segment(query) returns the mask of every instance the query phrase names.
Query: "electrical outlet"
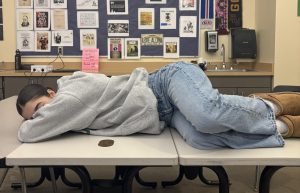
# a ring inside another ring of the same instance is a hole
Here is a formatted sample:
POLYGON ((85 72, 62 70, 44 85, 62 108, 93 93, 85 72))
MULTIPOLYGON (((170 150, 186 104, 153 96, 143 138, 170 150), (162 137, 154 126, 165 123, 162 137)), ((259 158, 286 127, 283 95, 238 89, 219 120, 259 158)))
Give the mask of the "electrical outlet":
POLYGON ((58 47, 57 54, 59 55, 63 55, 63 47, 58 47))
POLYGON ((51 65, 31 65, 31 72, 38 72, 42 73, 51 72, 53 70, 53 66, 51 65))

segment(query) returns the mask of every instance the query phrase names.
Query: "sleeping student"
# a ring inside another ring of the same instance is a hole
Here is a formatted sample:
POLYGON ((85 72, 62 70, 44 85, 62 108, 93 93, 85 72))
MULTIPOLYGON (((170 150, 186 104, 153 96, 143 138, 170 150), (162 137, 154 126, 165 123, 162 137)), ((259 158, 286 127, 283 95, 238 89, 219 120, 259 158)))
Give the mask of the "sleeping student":
POLYGON ((213 89, 210 81, 201 68, 193 64, 178 62, 163 67, 157 71, 149 74, 144 68, 137 68, 129 75, 125 75, 108 77, 103 74, 84 73, 79 71, 59 79, 57 92, 37 84, 28 85, 21 90, 18 96, 16 106, 19 113, 25 120, 20 127, 18 135, 19 140, 23 142, 36 142, 46 140, 69 131, 74 131, 94 135, 112 136, 129 135, 135 133, 160 134, 165 127, 173 127, 180 133, 187 143, 196 148, 203 149, 209 149, 226 147, 237 148, 280 147, 284 145, 284 137, 300 137, 300 95, 295 93, 265 93, 255 94, 248 97, 220 94, 217 89, 213 89))

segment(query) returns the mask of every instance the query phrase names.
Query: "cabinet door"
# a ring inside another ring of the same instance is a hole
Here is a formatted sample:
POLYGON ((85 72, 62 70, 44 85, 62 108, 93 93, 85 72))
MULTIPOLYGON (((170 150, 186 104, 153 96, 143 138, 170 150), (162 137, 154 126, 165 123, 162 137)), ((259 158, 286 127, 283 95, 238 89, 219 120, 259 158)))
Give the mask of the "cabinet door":
POLYGON ((18 95, 18 94, 22 88, 28 84, 41 84, 45 86, 48 86, 54 89, 58 88, 57 87, 57 79, 60 77, 6 77, 4 78, 5 84, 5 90, 4 88, 5 94, 5 98, 7 98, 11 96, 18 95))
POLYGON ((262 93, 271 92, 271 88, 237 88, 237 94, 243 96, 247 96, 254 93, 262 93))

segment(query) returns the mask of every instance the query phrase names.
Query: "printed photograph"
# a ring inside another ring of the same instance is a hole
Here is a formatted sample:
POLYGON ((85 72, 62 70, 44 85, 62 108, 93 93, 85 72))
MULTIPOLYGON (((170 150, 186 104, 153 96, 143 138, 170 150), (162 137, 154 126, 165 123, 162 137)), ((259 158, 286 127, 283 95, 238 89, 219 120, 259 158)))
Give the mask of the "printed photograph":
POLYGON ((67 30, 68 28, 68 14, 67 9, 51 9, 51 30, 67 30))
POLYGON ((144 46, 162 46, 163 44, 163 34, 141 34, 141 45, 144 46))
POLYGON ((99 28, 99 12, 97 11, 78 11, 77 14, 77 27, 80 28, 99 28))
POLYGON ((65 31, 64 30, 62 31, 52 31, 52 46, 62 46, 66 47, 69 46, 73 46, 73 30, 69 30, 65 31))
POLYGON ((180 25, 180 37, 196 37, 197 27, 197 17, 195 16, 180 16, 180 21, 179 19, 180 25))
POLYGON ((146 0, 146 2, 144 3, 149 4, 166 4, 166 0, 146 0))
POLYGON ((34 8, 50 8, 50 0, 34 0, 34 8))
POLYGON ((108 36, 129 36, 129 20, 108 20, 108 36))
POLYGON ((128 0, 107 0, 107 15, 121 15, 128 14, 128 0))
POLYGON ((176 20, 177 22, 176 9, 176 8, 160 8, 160 29, 177 29, 176 20))
POLYGON ((125 59, 140 59, 140 39, 138 38, 125 38, 125 59))
POLYGON ((17 9, 16 12, 17 26, 17 30, 33 30, 33 13, 32 9, 17 9))
POLYGON ((17 3, 16 7, 19 8, 33 8, 33 0, 18 0, 16 1, 17 3))
POLYGON ((51 40, 50 31, 35 31, 35 51, 38 52, 50 52, 51 50, 51 40))
POLYGON ((67 0, 51 0, 51 8, 59 9, 62 8, 67 8, 67 0))
POLYGON ((164 58, 179 58, 179 48, 180 50, 179 43, 179 38, 177 37, 165 37, 164 40, 164 50, 163 48, 164 52, 164 58))
POLYGON ((50 28, 50 9, 35 9, 34 16, 34 30, 49 30, 50 28))
POLYGON ((84 48, 97 48, 97 33, 96 29, 81 29, 80 32, 80 49, 82 50, 84 48))
POLYGON ((17 31, 17 49, 19 49, 21 51, 32 51, 36 50, 34 48, 34 32, 32 31, 17 31))
POLYGON ((180 11, 184 11, 186 10, 188 11, 193 10, 197 10, 197 0, 179 0, 179 9, 180 11))
POLYGON ((154 8, 138 8, 138 29, 154 29, 155 25, 155 22, 154 17, 155 19, 154 12, 154 8))
POLYGON ((107 51, 108 55, 108 59, 122 59, 124 57, 123 48, 124 42, 124 38, 108 38, 108 53, 107 51))
POLYGON ((98 0, 76 0, 76 6, 78 10, 86 9, 91 10, 97 10, 98 8, 98 0))

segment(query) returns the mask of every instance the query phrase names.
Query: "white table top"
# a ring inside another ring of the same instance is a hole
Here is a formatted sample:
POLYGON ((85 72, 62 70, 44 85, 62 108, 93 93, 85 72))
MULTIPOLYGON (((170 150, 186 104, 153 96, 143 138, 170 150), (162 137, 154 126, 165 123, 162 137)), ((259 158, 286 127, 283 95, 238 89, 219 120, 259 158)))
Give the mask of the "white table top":
POLYGON ((159 135, 152 135, 142 134, 130 136, 118 137, 106 137, 81 134, 69 134, 52 139, 44 142, 23 144, 9 155, 7 157, 6 161, 7 165, 31 166, 54 165, 132 165, 163 166, 178 165, 178 156, 169 129, 165 129, 163 133, 159 135), (114 145, 107 147, 102 147, 98 146, 98 142, 104 139, 114 139, 114 145))
POLYGON ((18 129, 23 119, 17 112, 16 107, 16 98, 18 98, 14 96, 0 101, 0 159, 4 158, 11 152, 19 146, 22 144, 17 140, 17 137, 18 129))
POLYGON ((206 150, 200 150, 192 147, 187 144, 183 139, 175 130, 171 130, 172 134, 177 150, 179 157, 179 161, 180 165, 188 166, 207 165, 275 165, 296 166, 300 166, 300 139, 289 139, 285 141, 286 143, 283 148, 267 148, 245 149, 228 149, 206 150))

